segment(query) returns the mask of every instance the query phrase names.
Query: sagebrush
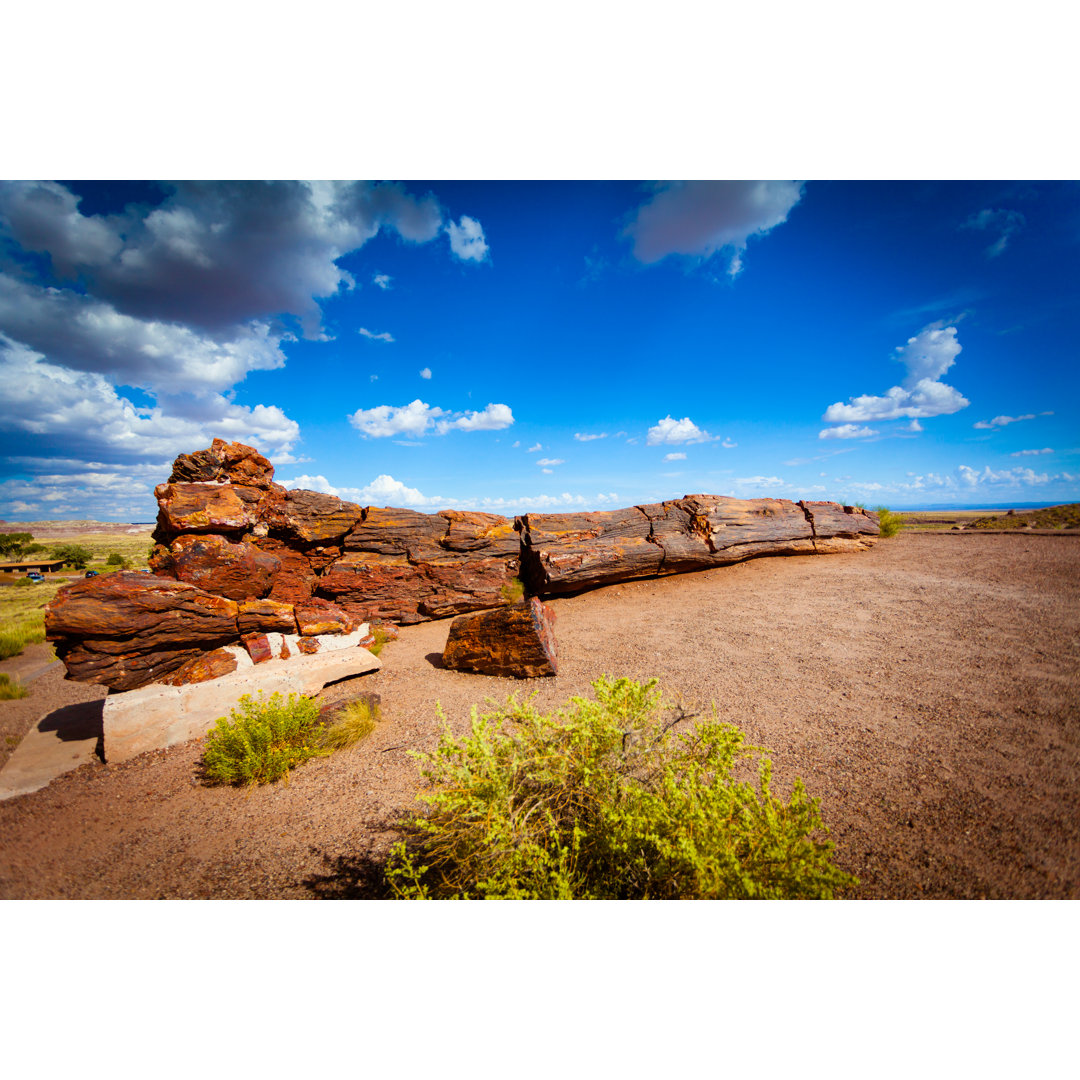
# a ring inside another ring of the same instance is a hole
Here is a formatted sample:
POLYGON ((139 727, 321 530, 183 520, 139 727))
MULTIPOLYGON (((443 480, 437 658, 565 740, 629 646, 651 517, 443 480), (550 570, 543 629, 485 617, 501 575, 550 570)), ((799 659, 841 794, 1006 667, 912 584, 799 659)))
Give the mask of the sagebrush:
POLYGON ((458 740, 447 730, 434 754, 417 754, 432 790, 420 796, 427 808, 403 821, 404 839, 394 846, 384 871, 391 891, 401 898, 644 899, 709 898, 830 898, 858 881, 830 863, 833 847, 820 818, 818 799, 810 799, 797 779, 787 802, 771 793, 771 762, 733 726, 713 719, 691 726, 685 712, 664 705, 654 679, 644 684, 605 676, 592 683, 596 700, 574 697, 552 717, 511 696, 503 706, 481 716, 474 707, 470 732, 458 740), (734 770, 756 756, 755 779, 737 779, 734 770))
POLYGON ((332 750, 338 750, 350 747, 361 741, 374 731, 380 715, 379 705, 362 697, 348 703, 325 728, 321 736, 321 744, 332 750))
POLYGON ((879 506, 875 511, 878 516, 880 537, 887 538, 894 536, 902 529, 904 524, 902 515, 891 511, 887 507, 879 506))
POLYGON ((321 744, 322 726, 319 722, 319 705, 305 695, 290 694, 286 700, 277 691, 265 699, 261 690, 257 699, 249 695, 243 695, 228 717, 218 718, 213 729, 208 732, 203 757, 204 778, 211 784, 252 784, 272 782, 286 776, 290 770, 312 758, 332 752, 321 744))

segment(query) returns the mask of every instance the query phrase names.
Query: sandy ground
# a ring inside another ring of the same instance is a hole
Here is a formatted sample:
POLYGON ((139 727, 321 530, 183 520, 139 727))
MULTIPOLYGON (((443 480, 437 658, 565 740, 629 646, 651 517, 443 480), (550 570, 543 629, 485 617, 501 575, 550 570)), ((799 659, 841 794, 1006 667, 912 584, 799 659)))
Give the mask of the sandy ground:
MULTIPOLYGON (((384 669, 354 684, 382 695, 384 721, 364 744, 294 771, 290 782, 246 791, 205 787, 197 779, 200 743, 155 752, 118 766, 88 765, 31 795, 0 803, 0 896, 7 898, 292 898, 372 896, 372 864, 393 840, 393 816, 413 800, 420 781, 408 749, 433 749, 438 737, 437 700, 455 731, 467 724, 470 704, 535 691, 542 708, 556 707, 602 673, 659 679, 670 696, 717 711, 771 753, 775 791, 786 794, 797 775, 817 797, 837 847, 836 862, 861 879, 856 898, 1076 898, 1080 894, 1080 538, 1073 536, 931 534, 908 533, 856 555, 762 559, 692 575, 624 585, 551 602, 558 616, 560 676, 526 683, 441 670, 448 621, 407 628, 383 651, 384 669)), ((0 703, 0 720, 36 699, 38 713, 57 695, 100 693, 62 681, 55 669, 35 680, 32 700, 0 703)))

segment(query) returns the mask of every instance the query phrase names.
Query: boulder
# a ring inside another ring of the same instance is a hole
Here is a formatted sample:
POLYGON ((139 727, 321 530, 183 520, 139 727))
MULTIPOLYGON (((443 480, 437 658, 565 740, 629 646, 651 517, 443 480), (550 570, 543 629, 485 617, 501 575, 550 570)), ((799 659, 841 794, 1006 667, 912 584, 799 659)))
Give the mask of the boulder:
POLYGON ((446 668, 506 677, 525 678, 557 675, 557 652, 553 626, 556 616, 551 608, 535 598, 512 606, 460 616, 452 621, 442 661, 446 668))
POLYGON ((240 634, 277 632, 291 634, 298 633, 293 605, 265 598, 257 600, 248 600, 240 602, 238 606, 238 629, 240 634))
POLYGON ((217 534, 186 534, 178 537, 168 550, 155 557, 155 573, 170 576, 197 586, 207 592, 238 601, 263 598, 269 594, 282 563, 278 557, 242 541, 234 543, 217 534))
POLYGON ((360 620, 355 618, 336 604, 320 597, 296 604, 295 610, 297 626, 302 637, 352 633, 358 626, 360 620))
POLYGON ((305 543, 320 542, 344 537, 363 517, 363 508, 327 494, 302 489, 288 490, 282 499, 269 506, 264 518, 272 534, 276 533, 287 539, 295 539, 305 543))
POLYGON ((237 605, 234 601, 204 592, 194 585, 134 572, 120 572, 78 582, 60 590, 46 608, 46 635, 56 646, 57 655, 64 661, 70 678, 104 684, 121 691, 144 685, 180 667, 187 660, 209 649, 238 640, 237 605))
POLYGON ((229 443, 215 437, 210 448, 190 454, 181 454, 175 459, 172 472, 169 478, 169 483, 226 481, 246 485, 269 487, 273 479, 274 469, 269 460, 260 454, 252 447, 236 442, 229 443))
POLYGON ((258 520, 258 501, 243 497, 250 494, 231 484, 205 483, 169 483, 156 486, 155 493, 159 507, 158 522, 153 538, 159 542, 165 542, 181 532, 236 532, 250 529, 258 520))
POLYGON ((182 686, 212 680, 237 670, 238 665, 236 656, 222 648, 220 648, 189 659, 178 668, 157 681, 166 685, 175 686, 182 686))
POLYGON ((242 636, 242 641, 253 663, 258 664, 273 659, 274 655, 267 635, 263 633, 247 633, 242 636))
POLYGON ((279 567, 268 597, 272 600, 282 604, 294 605, 311 598, 318 577, 302 547, 288 543, 275 536, 254 536, 249 540, 257 549, 278 558, 279 567))

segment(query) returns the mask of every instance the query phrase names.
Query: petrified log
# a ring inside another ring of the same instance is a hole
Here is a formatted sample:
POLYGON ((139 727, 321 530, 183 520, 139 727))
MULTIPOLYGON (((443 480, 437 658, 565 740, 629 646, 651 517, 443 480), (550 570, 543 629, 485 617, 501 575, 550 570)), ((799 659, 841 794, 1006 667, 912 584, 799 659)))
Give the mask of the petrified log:
POLYGON ((179 455, 174 462, 169 483, 228 481, 242 485, 270 486, 275 471, 269 461, 252 447, 236 442, 228 443, 215 437, 210 448, 190 454, 179 455))
POLYGON ((284 498, 269 504, 263 517, 270 530, 290 539, 294 538, 304 543, 321 542, 344 537, 362 518, 364 508, 331 495, 302 489, 286 491, 284 498))
POLYGON ((219 648, 188 660, 174 671, 157 681, 172 686, 183 686, 208 681, 238 670, 236 657, 224 649, 219 648))
POLYGON ((280 558, 242 541, 234 543, 217 534, 186 534, 177 538, 169 549, 159 548, 155 551, 154 570, 157 575, 172 577, 197 586, 205 591, 234 600, 260 599, 269 594, 281 566, 280 558))
POLYGON ((108 685, 111 689, 124 690, 142 686, 180 667, 187 660, 207 650, 237 640, 237 602, 207 593, 190 584, 133 572, 121 572, 85 580, 61 589, 46 608, 46 635, 56 643, 57 655, 64 661, 70 678, 108 685))
POLYGON ((242 635, 242 642, 254 664, 265 662, 273 658, 273 651, 266 633, 248 633, 242 635))
POLYGON ((298 633, 294 610, 291 604, 282 603, 269 599, 241 601, 238 612, 238 630, 240 634, 277 632, 293 634, 298 633))
POLYGON ((512 606, 460 616, 452 621, 442 662, 446 668, 517 678, 557 675, 557 651, 553 626, 555 615, 551 608, 535 597, 512 606))
POLYGON ((349 634, 359 626, 360 620, 353 617, 339 606, 321 598, 313 598, 295 605, 296 620, 300 635, 310 637, 331 634, 349 634))

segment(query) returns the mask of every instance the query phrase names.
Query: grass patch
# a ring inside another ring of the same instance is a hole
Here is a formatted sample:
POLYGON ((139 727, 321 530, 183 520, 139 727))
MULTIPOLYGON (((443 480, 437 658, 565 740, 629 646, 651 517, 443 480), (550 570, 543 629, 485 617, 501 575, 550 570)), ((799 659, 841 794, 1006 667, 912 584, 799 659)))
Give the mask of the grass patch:
POLYGON ((1029 527, 1043 529, 1080 528, 1080 504, 1068 504, 1029 511, 981 517, 971 522, 969 527, 979 529, 1004 529, 1029 527))
POLYGON ((380 627, 375 627, 372 631, 372 635, 375 639, 373 644, 367 647, 374 656, 378 657, 386 644, 392 638, 380 627))
POLYGON ((817 800, 808 798, 798 779, 787 802, 771 794, 771 764, 734 726, 710 720, 683 734, 674 733, 675 723, 691 718, 663 704, 654 679, 644 684, 604 676, 592 684, 596 700, 575 697, 553 716, 545 716, 510 696, 504 706, 480 717, 474 707, 470 733, 458 740, 447 730, 433 755, 416 754, 433 789, 419 797, 427 808, 403 821, 404 839, 394 846, 385 868, 389 888, 400 898, 629 899, 726 898, 830 898, 858 881, 830 863, 833 846, 821 821, 817 800), (736 769, 744 759, 757 759, 756 781, 736 779, 736 769))
POLYGON ((503 601, 509 605, 514 605, 521 602, 524 596, 525 590, 523 582, 515 576, 511 581, 504 585, 500 591, 503 601))
POLYGON ((321 736, 321 744, 331 750, 339 750, 348 748, 357 744, 373 732, 379 719, 380 710, 378 705, 362 698, 350 702, 341 710, 325 728, 321 736))
POLYGON ((0 673, 0 700, 9 700, 25 698, 29 695, 29 689, 17 680, 12 681, 7 673, 0 673))
POLYGON ((44 608, 63 584, 68 584, 66 580, 48 580, 39 584, 28 583, 28 579, 23 578, 8 586, 0 586, 0 659, 5 659, 18 655, 29 645, 45 641, 44 608))

